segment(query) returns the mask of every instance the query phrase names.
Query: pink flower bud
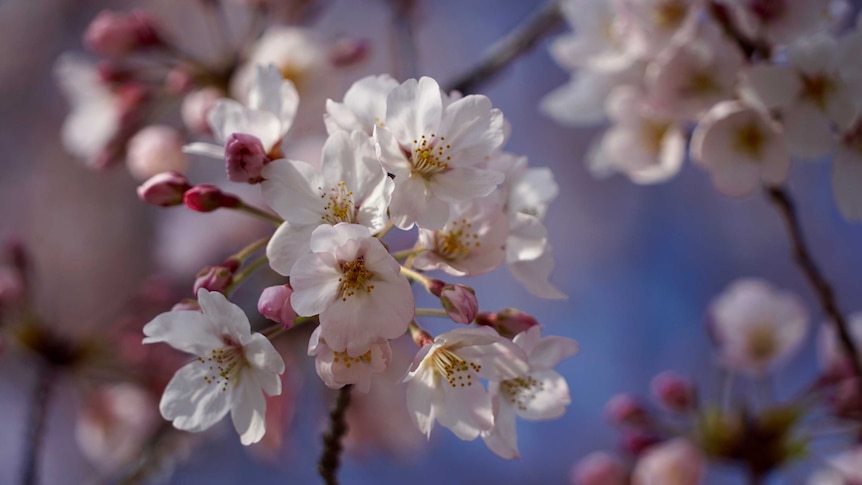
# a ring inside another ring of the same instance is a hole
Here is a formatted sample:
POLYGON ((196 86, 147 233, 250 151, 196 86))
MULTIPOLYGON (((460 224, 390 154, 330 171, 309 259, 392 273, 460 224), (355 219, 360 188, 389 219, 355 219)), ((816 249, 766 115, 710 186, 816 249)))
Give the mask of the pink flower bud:
POLYGON ((677 412, 682 412, 690 410, 695 406, 695 390, 691 382, 687 379, 672 371, 667 371, 658 375, 652 380, 651 387, 653 394, 660 403, 669 410, 677 412))
POLYGON ((607 418, 611 423, 620 425, 621 424, 630 425, 645 424, 648 420, 648 413, 636 397, 630 394, 623 393, 615 396, 608 401, 605 407, 605 414, 607 418))
POLYGON ((159 173, 170 171, 183 173, 188 167, 188 158, 182 150, 183 138, 174 128, 163 125, 151 125, 140 130, 129 140, 126 160, 127 166, 132 176, 140 180, 145 180, 159 173))
POLYGON ((331 49, 330 54, 330 61, 334 66, 343 67, 347 67, 362 62, 367 59, 370 49, 370 42, 366 39, 344 38, 337 41, 331 49))
POLYGON ((237 197, 231 194, 224 193, 219 187, 208 184, 201 184, 191 188, 184 193, 183 203, 190 209, 201 212, 210 212, 220 208, 235 208, 241 206, 241 200, 237 197))
POLYGON ((290 297, 293 291, 290 285, 279 285, 266 288, 262 291, 258 304, 258 311, 265 317, 275 322, 282 324, 283 328, 288 329, 292 326, 297 315, 290 304, 290 297))
POLYGON ((222 292, 232 283, 235 269, 227 266, 206 266, 197 273, 193 287, 193 291, 196 295, 199 289, 203 288, 209 291, 222 292))
POLYGON ((184 200, 184 193, 188 190, 192 188, 187 179, 181 174, 174 172, 166 172, 155 175, 138 187, 137 192, 140 199, 147 203, 159 206, 166 207, 181 205, 184 200))
POLYGON ((164 82, 165 88, 169 93, 176 94, 182 94, 186 92, 194 86, 194 79, 191 73, 184 67, 177 67, 168 72, 164 82))
POLYGON ((485 312, 479 313, 476 318, 476 324, 494 327, 500 335, 508 338, 512 338, 518 334, 538 324, 538 321, 532 316, 519 310, 512 308, 507 308, 497 313, 485 312))
POLYGON ((108 56, 122 56, 144 47, 150 47, 160 44, 160 39, 156 30, 156 22, 149 14, 141 10, 136 10, 129 12, 115 12, 104 10, 96 16, 85 31, 83 40, 86 48, 97 54, 108 56))
POLYGON ((199 304, 196 300, 189 298, 184 298, 173 306, 170 311, 178 311, 182 310, 189 311, 202 311, 199 304))
POLYGON ((443 288, 447 286, 447 283, 439 279, 429 278, 428 281, 428 286, 427 290, 435 296, 440 297, 442 292, 443 288))
POLYGON ((659 438, 653 435, 642 432, 627 432, 622 436, 621 448, 627 452, 636 456, 640 455, 653 446, 661 441, 659 438))
POLYGON ((101 60, 96 65, 96 69, 101 83, 108 85, 112 85, 126 83, 131 81, 134 79, 135 71, 127 66, 123 66, 116 62, 111 60, 101 60))
POLYGON ((648 485, 657 484, 666 485, 697 485, 701 482, 706 472, 707 462, 702 452, 686 440, 682 438, 677 438, 670 441, 651 447, 640 458, 633 469, 633 483, 648 485))
POLYGON ((233 133, 227 140, 225 146, 225 156, 228 179, 235 182, 245 182, 253 184, 262 182, 261 170, 270 160, 259 138, 252 135, 241 133, 233 133))
POLYGON ((626 468, 619 459, 605 452, 593 452, 582 459, 573 467, 571 477, 573 485, 628 485, 628 479, 627 481, 628 472, 626 468))
POLYGON ((470 324, 477 316, 479 307, 475 292, 472 288, 459 284, 454 285, 447 285, 441 290, 440 300, 443 307, 451 319, 457 323, 470 324))
POLYGON ((211 132, 208 121, 208 116, 210 111, 214 106, 218 100, 224 96, 222 91, 213 87, 207 87, 187 94, 183 99, 181 107, 181 116, 184 124, 191 132, 199 134, 210 134, 211 132))

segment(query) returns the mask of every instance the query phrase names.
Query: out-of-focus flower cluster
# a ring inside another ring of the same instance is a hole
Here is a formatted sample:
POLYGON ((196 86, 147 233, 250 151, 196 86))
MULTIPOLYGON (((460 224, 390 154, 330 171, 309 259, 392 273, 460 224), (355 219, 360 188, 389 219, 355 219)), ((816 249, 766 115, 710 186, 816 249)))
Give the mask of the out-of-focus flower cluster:
POLYGON ((560 122, 577 125, 610 121, 610 128, 594 143, 586 163, 598 178, 620 172, 639 184, 659 183, 674 177, 688 154, 696 164, 709 171, 717 190, 732 196, 747 195, 763 184, 778 185, 786 180, 791 158, 809 160, 832 155, 834 200, 846 219, 862 220, 862 201, 858 187, 862 183, 859 111, 862 91, 859 29, 835 34, 850 8, 843 1, 819 0, 566 0, 560 5, 574 32, 555 40, 551 53, 561 66, 572 71, 572 80, 543 99, 542 110, 560 122))

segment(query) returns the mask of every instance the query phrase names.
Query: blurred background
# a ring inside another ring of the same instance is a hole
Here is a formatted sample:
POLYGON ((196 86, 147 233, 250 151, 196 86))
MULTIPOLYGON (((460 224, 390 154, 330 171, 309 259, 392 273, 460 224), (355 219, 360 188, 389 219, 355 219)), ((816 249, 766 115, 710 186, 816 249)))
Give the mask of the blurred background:
MULTIPOLYGON (((567 483, 572 464, 592 450, 617 448, 620 436, 603 420, 602 409, 607 399, 624 390, 648 395, 650 378, 669 368, 696 379, 707 397, 720 386, 703 317, 709 301, 737 277, 754 276, 801 295, 816 325, 824 318, 805 280, 791 261, 788 242, 777 213, 760 194, 734 201, 715 192, 706 173, 689 163, 670 183, 639 187, 620 176, 595 181, 583 166, 584 153, 599 130, 560 127, 537 110, 539 99, 569 78, 550 58, 547 39, 481 89, 513 124, 508 150, 528 156, 532 166, 549 166, 554 172, 561 191, 546 220, 557 259, 552 281, 570 297, 566 301, 546 301, 531 296, 503 269, 470 281, 484 309, 515 306, 536 316, 548 333, 577 339, 581 353, 563 362, 558 369, 568 380, 573 401, 566 415, 555 421, 518 423, 521 460, 499 460, 480 442, 463 442, 443 428, 435 429, 428 444, 399 454, 381 452, 347 453, 340 475, 343 483, 485 484, 567 483)), ((122 166, 96 173, 64 152, 58 135, 68 108, 51 70, 63 51, 82 51, 81 34, 98 11, 144 5, 179 25, 190 22, 184 0, 158 0, 153 2, 50 0, 3 0, 0 4, 0 168, 0 237, 21 239, 33 257, 37 308, 44 319, 72 333, 97 332, 165 259, 157 246, 173 239, 156 229, 166 212, 140 203, 135 193, 136 182, 122 166)), ((315 468, 329 395, 314 375, 305 372, 303 393, 293 414, 293 430, 280 449, 265 456, 242 447, 226 422, 192 443, 166 484, 319 483, 315 468)), ((544 3, 531 0, 438 0, 422 2, 416 32, 418 72, 446 83, 471 67, 489 46, 544 3)), ((862 310, 862 227, 844 222, 833 203, 827 163, 813 162, 794 164, 788 188, 798 201, 802 225, 819 265, 834 287, 841 307, 848 313, 862 310)), ((331 0, 311 25, 325 37, 352 36, 371 40, 367 61, 340 74, 328 96, 339 100, 352 81, 364 75, 392 71, 392 12, 383 0, 331 0)), ((15 483, 25 446, 25 423, 35 376, 33 362, 5 349, 0 357, 0 484, 15 483)), ((82 458, 75 439, 75 420, 83 404, 73 382, 63 382, 48 411, 47 432, 41 453, 42 484, 88 484, 94 469, 82 458)), ((791 395, 817 373, 813 333, 803 353, 775 378, 778 395, 791 395)), ((802 483, 810 468, 802 466, 769 483, 802 483)), ((191 214, 205 230, 231 221, 211 214, 191 214)), ((742 483, 732 470, 717 469, 707 483, 742 483)), ((175 270, 191 286, 196 261, 175 270)), ((192 160, 193 170, 206 171, 204 160, 192 160)), ((248 298, 243 307, 253 313, 255 300, 248 298)))

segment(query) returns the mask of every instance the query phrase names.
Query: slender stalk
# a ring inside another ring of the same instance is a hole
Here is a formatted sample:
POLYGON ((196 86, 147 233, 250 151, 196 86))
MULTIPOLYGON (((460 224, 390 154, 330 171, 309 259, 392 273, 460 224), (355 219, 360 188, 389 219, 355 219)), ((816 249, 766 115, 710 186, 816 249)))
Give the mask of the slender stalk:
POLYGON ((261 256, 261 257, 253 261, 234 275, 232 282, 225 290, 225 294, 229 294, 234 290, 247 278, 268 262, 268 258, 265 256, 261 256))
POLYGON ((442 309, 422 308, 416 308, 415 313, 418 316, 430 316, 435 317, 450 318, 446 311, 442 309))
POLYGON ((330 412, 330 425, 329 429, 323 436, 323 441, 324 447, 318 463, 318 471, 324 481, 328 485, 338 485, 337 474, 340 463, 340 456, 343 448, 342 441, 348 430, 345 417, 347 409, 350 403, 351 391, 352 385, 347 385, 339 389, 336 400, 330 412))
POLYGON ((487 82, 517 58, 531 49, 542 38, 556 31, 562 24, 562 17, 557 0, 550 0, 521 24, 504 37, 496 42, 487 52, 482 60, 472 69, 462 75, 446 87, 445 91, 457 90, 465 94, 476 91, 478 87, 487 82))
POLYGON ((404 259, 416 256, 428 250, 425 248, 415 248, 391 253, 393 258, 397 260, 404 259))
POLYGON ((830 285, 814 261, 810 251, 805 242, 795 205, 789 193, 781 187, 769 187, 767 191, 768 198, 782 217, 791 245, 795 261, 805 276, 816 295, 823 310, 837 329, 840 342, 851 362, 852 367, 862 386, 862 363, 858 349, 848 329, 848 324, 843 312, 838 308, 835 295, 830 285))
POLYGON ((36 385, 33 391, 33 396, 27 423, 27 430, 26 447, 22 464, 21 485, 38 485, 38 456, 45 433, 45 425, 49 404, 56 383, 56 370, 52 367, 44 364, 38 370, 36 385))
POLYGON ((426 287, 426 289, 430 287, 431 283, 428 277, 417 271, 404 266, 401 266, 401 273, 409 279, 419 283, 426 287))
POLYGON ((276 215, 263 210, 253 206, 246 204, 244 202, 235 209, 249 214, 272 222, 277 226, 284 222, 281 218, 276 215))
POLYGON ((392 28, 392 43, 394 47, 394 71, 400 79, 404 79, 418 77, 417 54, 414 27, 414 15, 416 4, 416 0, 388 0, 392 8, 393 19, 392 28))
POLYGON ((265 237, 251 243, 242 249, 233 256, 240 261, 244 260, 251 254, 257 250, 267 245, 271 237, 265 237))

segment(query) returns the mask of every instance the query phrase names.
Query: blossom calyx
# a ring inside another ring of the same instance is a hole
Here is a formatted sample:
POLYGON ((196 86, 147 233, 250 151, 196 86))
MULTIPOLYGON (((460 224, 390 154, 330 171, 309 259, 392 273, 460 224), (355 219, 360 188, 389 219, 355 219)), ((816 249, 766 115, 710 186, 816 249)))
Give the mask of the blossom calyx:
POLYGON ((533 316, 514 308, 507 308, 499 312, 479 312, 475 318, 476 324, 493 327, 501 335, 508 338, 512 338, 518 334, 525 331, 534 326, 538 325, 538 321, 533 316))
POLYGON ((655 377, 652 381, 651 385, 652 391, 657 400, 667 409, 676 412, 682 412, 690 410, 696 405, 696 391, 690 380, 687 379, 672 371, 665 371, 655 377))
POLYGON ((221 265, 215 266, 206 266, 197 273, 193 289, 195 294, 202 288, 212 292, 217 292, 222 293, 233 281, 233 276, 239 265, 238 261, 230 259, 221 265))
POLYGON ((223 192, 219 187, 208 184, 199 184, 186 191, 183 198, 183 203, 190 209, 200 212, 210 212, 220 208, 236 208, 241 206, 242 202, 237 196, 223 192))
POLYGON ((170 171, 154 175, 137 188, 137 193, 140 199, 147 203, 163 207, 169 207, 183 204, 184 200, 184 194, 192 187, 186 178, 180 173, 170 171))
POLYGON ((470 324, 477 316, 479 307, 475 292, 471 287, 459 284, 447 285, 441 289, 440 301, 446 312, 453 321, 464 324, 470 324))
POLYGON ((260 139, 253 135, 241 133, 234 133, 229 136, 225 143, 225 160, 228 179, 235 182, 245 182, 253 184, 259 183, 264 180, 261 174, 263 167, 271 161, 260 139))

